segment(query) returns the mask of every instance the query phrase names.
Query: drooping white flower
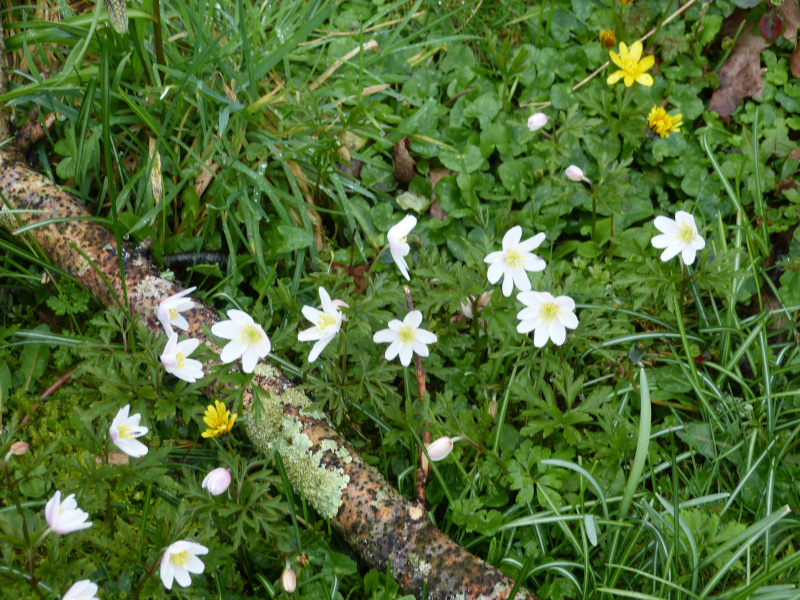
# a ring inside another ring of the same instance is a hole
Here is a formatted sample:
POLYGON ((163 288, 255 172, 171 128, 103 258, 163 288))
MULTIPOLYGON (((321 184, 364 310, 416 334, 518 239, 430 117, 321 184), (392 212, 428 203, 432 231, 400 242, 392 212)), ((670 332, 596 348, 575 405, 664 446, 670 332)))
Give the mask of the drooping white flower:
POLYGON ((547 123, 548 117, 544 113, 538 112, 532 115, 528 118, 527 123, 528 129, 532 132, 538 131, 544 127, 547 123))
POLYGON ((404 277, 409 281, 408 267, 405 258, 410 252, 410 247, 407 241, 407 237, 418 221, 413 215, 408 215, 388 230, 387 238, 391 255, 404 277))
POLYGON ((194 303, 191 299, 186 297, 194 291, 197 287, 191 287, 167 298, 160 302, 157 311, 157 317, 169 337, 173 332, 173 326, 177 327, 185 331, 188 330, 189 325, 187 320, 180 313, 194 308, 194 303))
POLYGON ((555 345, 563 345, 566 338, 566 328, 573 329, 577 328, 579 322, 574 312, 576 303, 568 296, 553 297, 549 292, 528 291, 520 293, 516 297, 527 306, 518 313, 517 318, 521 321, 516 328, 518 332, 524 334, 534 331, 534 345, 539 348, 543 347, 549 338, 555 345))
POLYGON ((652 238, 651 243, 656 249, 664 249, 660 258, 665 263, 680 253, 684 264, 691 265, 695 260, 697 251, 705 248, 705 239, 699 235, 694 218, 690 213, 683 211, 677 211, 674 220, 663 216, 655 217, 654 226, 662 233, 652 238))
POLYGON ((580 168, 575 165, 570 165, 565 171, 566 177, 575 182, 589 181, 585 176, 583 172, 580 168))
POLYGON ((298 341, 316 341, 308 357, 309 362, 314 362, 321 352, 330 342, 341 329, 343 315, 336 306, 325 289, 321 286, 318 291, 321 300, 322 310, 307 305, 302 308, 303 315, 315 325, 298 333, 298 341))
POLYGON ((170 545, 164 552, 160 568, 160 575, 162 582, 167 589, 171 590, 174 580, 182 587, 188 587, 191 583, 191 574, 201 574, 204 570, 204 564, 197 556, 208 554, 208 548, 200 544, 184 540, 180 540, 170 545))
POLYGON ((462 440, 461 436, 451 437, 444 436, 439 438, 427 446, 428 457, 434 462, 440 461, 447 457, 451 453, 455 442, 462 440))
POLYGON ((201 487, 208 490, 211 495, 216 496, 225 492, 230 485, 232 478, 230 471, 222 466, 209 472, 204 479, 201 485, 201 487))
POLYGON ((99 600, 96 596, 98 590, 98 586, 88 579, 79 581, 73 584, 62 597, 62 600, 99 600))
POLYGON ((492 252, 483 260, 490 265, 487 274, 489 282, 494 284, 503 276, 502 290, 505 297, 510 296, 515 285, 521 291, 529 291, 532 287, 526 271, 536 272, 544 270, 547 262, 531 252, 542 244, 545 238, 545 233, 540 233, 521 242, 522 230, 521 226, 513 226, 504 236, 502 244, 504 250, 492 252))
POLYGON ((204 376, 202 369, 202 362, 187 357, 199 346, 200 342, 197 338, 191 338, 178 342, 178 334, 173 332, 170 336, 162 354, 160 359, 167 372, 172 374, 182 380, 193 383, 204 376))
POLYGON ((91 527, 93 523, 87 520, 89 516, 88 513, 78 508, 74 493, 70 495, 61 503, 61 491, 56 491, 54 496, 47 503, 45 509, 45 515, 46 521, 50 529, 56 533, 62 535, 91 527))
POLYGON ((471 297, 467 297, 467 304, 460 303, 460 313, 469 320, 474 319, 475 305, 477 305, 477 312, 480 313, 489 304, 491 296, 489 292, 484 292, 476 299, 475 303, 471 297))
POLYGON ((391 320, 388 324, 388 329, 380 330, 374 334, 373 339, 375 343, 390 343, 385 353, 386 360, 392 360, 399 354, 402 366, 409 366, 414 352, 422 357, 426 357, 430 354, 427 345, 437 343, 437 336, 429 331, 419 328, 423 318, 421 311, 415 310, 408 313, 402 322, 396 319, 391 320))
POLYGON ((248 314, 242 311, 233 309, 226 312, 230 320, 215 323, 210 330, 214 335, 231 341, 225 345, 220 355, 221 361, 226 364, 233 362, 241 357, 243 372, 252 373, 260 358, 265 357, 271 350, 270 340, 260 325, 256 323, 248 314))
POLYGON ((281 582, 283 588, 286 593, 291 594, 296 590, 296 573, 291 567, 288 557, 285 562, 285 567, 282 573, 281 582))
POLYGON ((137 413, 129 416, 129 410, 130 406, 126 404, 117 414, 113 420, 109 430, 110 437, 115 445, 126 454, 132 457, 141 457, 148 453, 148 447, 136 439, 148 433, 148 428, 144 426, 140 426, 141 414, 137 413))

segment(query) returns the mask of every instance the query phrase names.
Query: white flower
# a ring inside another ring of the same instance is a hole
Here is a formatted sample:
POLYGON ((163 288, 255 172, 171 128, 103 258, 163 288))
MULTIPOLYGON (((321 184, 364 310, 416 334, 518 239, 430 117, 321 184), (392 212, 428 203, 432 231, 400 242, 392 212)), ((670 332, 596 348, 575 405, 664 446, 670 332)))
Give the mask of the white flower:
POLYGON ((454 443, 463 439, 459 436, 451 438, 446 436, 439 438, 427 446, 428 457, 434 462, 440 461, 447 457, 451 452, 454 446, 454 443))
POLYGON ((528 129, 532 132, 536 131, 543 128, 547 123, 548 117, 544 113, 538 112, 528 117, 527 123, 528 129))
POLYGON ((390 343, 385 353, 386 360, 392 360, 399 354, 402 366, 409 366, 414 352, 422 357, 426 357, 430 354, 427 345, 437 343, 437 336, 431 332, 424 329, 418 329, 423 317, 421 311, 415 310, 408 313, 402 322, 396 319, 390 321, 387 329, 376 332, 372 338, 375 343, 390 343))
POLYGON ((220 360, 226 364, 233 362, 241 357, 243 372, 252 373, 259 359, 265 357, 271 350, 270 340, 260 325, 256 323, 247 313, 234 309, 226 312, 230 320, 216 323, 211 327, 211 332, 218 337, 231 340, 223 349, 220 355, 220 360))
POLYGON ((113 420, 109 430, 110 437, 115 445, 121 450, 131 457, 141 457, 148 453, 148 447, 144 444, 135 439, 148 433, 148 428, 139 425, 141 418, 141 414, 137 413, 133 415, 129 416, 129 405, 125 405, 117 414, 113 420))
POLYGON ((534 331, 534 345, 539 348, 543 347, 549 338, 557 345, 563 345, 566 338, 566 328, 573 329, 577 328, 579 321, 574 313, 575 303, 569 296, 560 296, 555 298, 548 292, 529 291, 518 294, 517 298, 527 306, 518 313, 517 318, 521 321, 516 328, 518 332, 524 334, 534 331))
POLYGON ((291 567, 289 562, 287 558, 285 565, 285 569, 282 573, 281 579, 281 583, 283 588, 286 593, 291 594, 296 590, 296 575, 294 571, 291 567))
MULTIPOLYGON (((466 306, 463 302, 460 305, 460 313, 469 320, 474 319, 474 305, 472 297, 468 297, 466 306)), ((491 297, 489 292, 483 292, 477 299, 477 312, 482 312, 485 307, 488 306, 491 297)))
POLYGON ((230 485, 232 478, 230 471, 222 466, 213 470, 207 474, 202 483, 201 487, 208 490, 211 495, 216 496, 225 492, 230 485))
POLYGON ((89 517, 88 513, 79 509, 74 494, 71 494, 61 503, 61 491, 56 491, 55 495, 47 502, 45 510, 45 517, 49 528, 57 534, 62 535, 91 527, 93 523, 85 520, 89 517))
POLYGON ((589 181, 585 176, 582 170, 578 166, 572 165, 566 169, 565 173, 568 178, 574 182, 589 181))
POLYGON ((507 297, 511 295, 514 285, 521 291, 531 291, 531 284, 526 271, 535 272, 545 270, 546 262, 530 251, 541 245, 545 238, 545 233, 540 233, 520 243, 523 229, 519 226, 514 226, 505 235, 502 242, 503 250, 490 253, 485 257, 484 262, 490 264, 487 275, 490 283, 494 284, 503 276, 502 292, 507 297))
POLYGON ((187 320, 180 313, 194 308, 194 302, 190 299, 185 297, 194 291, 197 287, 191 287, 167 298, 160 302, 157 311, 157 317, 164 328, 168 336, 173 333, 172 325, 185 331, 188 330, 189 325, 187 320))
POLYGON ((188 339, 178 342, 178 334, 173 332, 170 336, 162 354, 160 359, 167 372, 172 374, 182 380, 193 383, 204 376, 202 369, 202 363, 198 360, 187 358, 199 345, 200 341, 195 338, 188 339))
POLYGON ((199 574, 204 571, 204 563, 196 556, 208 554, 208 548, 200 544, 184 540, 180 540, 170 545, 165 551, 161 562, 160 573, 161 580, 167 589, 171 590, 174 579, 183 587, 188 587, 191 582, 190 573, 199 574))
POLYGON ((323 311, 307 305, 302 308, 302 313, 308 320, 316 325, 298 333, 298 341, 316 341, 308 357, 309 362, 314 362, 321 352, 330 342, 340 330, 343 319, 343 315, 334 304, 326 290, 320 286, 319 293, 323 311))
POLYGON ((407 241, 407 237, 418 221, 413 215, 408 215, 388 230, 387 238, 391 255, 404 277, 409 281, 408 267, 404 257, 410 253, 410 247, 407 241))
POLYGON ((73 584, 62 597, 62 600, 99 600, 96 596, 98 590, 98 586, 88 579, 79 581, 73 584))
POLYGON ((684 211, 677 211, 674 220, 661 216, 655 218, 654 225, 662 233, 652 238, 651 243, 655 248, 664 249, 660 257, 662 261, 666 262, 681 253, 684 264, 691 265, 695 260, 697 251, 705 248, 705 239, 698 234, 696 223, 692 215, 684 211))

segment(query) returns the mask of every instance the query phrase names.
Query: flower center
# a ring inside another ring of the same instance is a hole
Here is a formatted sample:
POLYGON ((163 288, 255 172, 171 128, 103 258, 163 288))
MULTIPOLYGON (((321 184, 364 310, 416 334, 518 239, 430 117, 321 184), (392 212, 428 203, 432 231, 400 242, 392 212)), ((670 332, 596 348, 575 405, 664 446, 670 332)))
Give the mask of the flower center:
POLYGON ((555 321, 560 313, 558 305, 554 302, 543 303, 539 311, 539 316, 544 322, 549 323, 555 321))
POLYGON ((332 316, 326 313, 324 313, 319 316, 317 324, 317 330, 321 332, 328 327, 336 324, 336 319, 332 316))
POLYGON ((170 320, 174 320, 178 318, 179 312, 176 308, 170 308, 169 310, 169 314, 170 320))
POLYGON ((506 261, 509 267, 514 270, 519 269, 524 267, 525 260, 521 254, 516 250, 511 249, 507 252, 505 256, 506 261))
POLYGON ((131 427, 125 424, 123 424, 118 427, 118 437, 124 439, 132 439, 135 437, 131 433, 131 427))
POLYGON ((685 244, 691 243, 695 238, 695 233, 691 226, 685 223, 677 225, 677 240, 685 244))
POLYGON ((622 66, 622 70, 627 74, 631 75, 635 77, 639 71, 639 65, 638 61, 634 60, 630 57, 626 59, 621 59, 622 66))
POLYGON ((668 115, 664 114, 664 115, 659 114, 654 116, 651 122, 651 128, 654 132, 658 134, 662 134, 670 130, 672 125, 671 119, 668 115))
POLYGON ((415 339, 416 335, 415 330, 411 327, 407 325, 403 325, 399 331, 399 339, 401 343, 405 346, 410 346, 415 339))
POLYGON ((240 342, 249 347, 253 347, 260 342, 262 338, 262 334, 255 325, 247 325, 241 328, 239 339, 240 342))
POLYGON ((185 565, 189 562, 191 556, 187 549, 179 553, 171 554, 170 559, 175 565, 183 567, 185 565))
POLYGON ((186 364, 186 360, 183 354, 183 353, 178 352, 176 355, 177 369, 181 369, 185 368, 186 364))

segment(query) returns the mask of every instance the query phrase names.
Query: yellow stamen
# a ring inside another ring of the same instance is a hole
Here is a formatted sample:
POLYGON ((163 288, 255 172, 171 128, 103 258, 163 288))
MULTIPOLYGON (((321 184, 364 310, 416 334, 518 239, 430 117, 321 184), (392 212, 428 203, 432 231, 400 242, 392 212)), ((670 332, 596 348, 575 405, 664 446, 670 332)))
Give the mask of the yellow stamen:
POLYGON ((179 553, 171 554, 170 559, 171 562, 178 566, 185 566, 189 561, 192 555, 186 550, 179 553))
POLYGON ((505 254, 505 258, 508 266, 515 270, 523 268, 525 263, 525 259, 518 251, 514 250, 510 250, 505 254))
POLYGON ((549 302, 547 303, 543 303, 539 311, 539 316, 544 322, 548 323, 552 322, 556 320, 560 314, 560 309, 555 302, 549 302))
POLYGON ((683 243, 691 243, 695 238, 695 233, 691 226, 685 223, 682 223, 677 226, 677 240, 683 243))
POLYGON ((119 438, 126 439, 132 439, 135 437, 131 433, 131 428, 127 425, 124 424, 119 426, 118 430, 118 434, 119 438))
POLYGON ((177 369, 181 369, 185 368, 186 364, 186 360, 183 354, 184 353, 177 353, 176 355, 177 369))
POLYGON ((243 344, 249 347, 253 347, 261 341, 263 335, 255 325, 247 325, 241 328, 238 341, 243 344))
POLYGON ((399 331, 399 339, 401 343, 405 346, 411 346, 416 336, 416 331, 411 327, 407 325, 403 325, 399 331))
POLYGON ((322 313, 319 317, 317 323, 317 331, 321 332, 328 327, 336 324, 336 319, 332 316, 326 313, 322 313))
POLYGON ((170 320, 173 320, 177 318, 179 314, 179 311, 175 308, 170 308, 169 310, 169 314, 170 320))

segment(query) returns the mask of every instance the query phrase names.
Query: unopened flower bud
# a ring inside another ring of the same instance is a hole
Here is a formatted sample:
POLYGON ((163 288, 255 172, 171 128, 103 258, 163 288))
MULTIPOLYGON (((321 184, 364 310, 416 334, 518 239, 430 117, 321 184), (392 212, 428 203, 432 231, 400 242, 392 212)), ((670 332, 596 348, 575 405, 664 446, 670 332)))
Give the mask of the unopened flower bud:
POLYGON ((287 560, 286 567, 281 576, 281 583, 283 588, 286 593, 292 594, 296 589, 296 575, 293 569, 289 565, 287 560))
POLYGON ((548 117, 544 113, 538 112, 529 117, 527 123, 529 130, 533 132, 543 128, 547 123, 548 117))
POLYGON ((435 462, 440 461, 447 457, 452 451, 454 443, 462 439, 459 437, 455 437, 451 438, 446 436, 439 438, 427 446, 428 455, 431 461, 435 462))
POLYGON ((580 182, 584 180, 584 174, 582 170, 578 167, 573 164, 566 169, 565 173, 567 177, 571 180, 575 182, 580 182))
POLYGON ((220 467, 209 472, 204 479, 201 487, 208 490, 211 495, 216 496, 225 492, 228 488, 231 482, 232 478, 230 471, 227 469, 220 467))
POLYGON ((492 419, 496 418, 497 410, 498 406, 496 400, 491 400, 488 407, 488 412, 492 418, 492 419))
POLYGON ((17 441, 12 444, 10 448, 10 452, 15 456, 21 456, 27 453, 29 446, 28 442, 21 441, 17 441))

